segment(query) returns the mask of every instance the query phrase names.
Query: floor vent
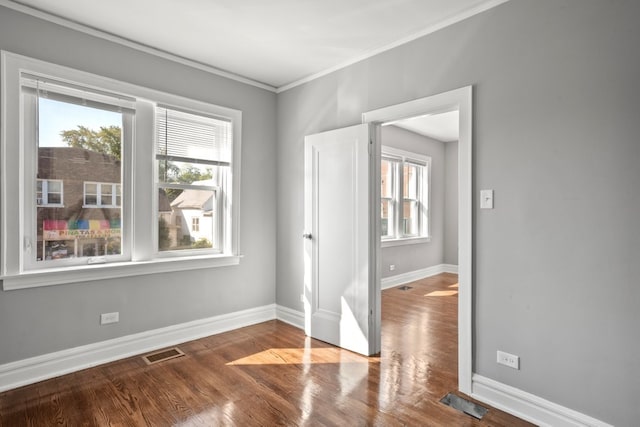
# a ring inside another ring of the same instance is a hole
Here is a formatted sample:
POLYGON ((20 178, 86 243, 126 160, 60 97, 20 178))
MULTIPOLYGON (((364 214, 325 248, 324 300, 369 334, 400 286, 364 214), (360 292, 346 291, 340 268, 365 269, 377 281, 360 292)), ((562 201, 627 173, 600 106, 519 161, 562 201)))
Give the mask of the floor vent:
POLYGON ((471 416, 479 420, 487 413, 487 409, 468 400, 451 393, 449 393, 441 399, 440 402, 455 409, 471 416))
POLYGON ((142 356, 142 359, 149 365, 157 363, 179 357, 186 355, 179 349, 175 347, 174 348, 162 350, 142 356))
POLYGON ((400 290, 405 291, 413 288, 413 287, 406 285, 404 285, 397 288, 400 290))

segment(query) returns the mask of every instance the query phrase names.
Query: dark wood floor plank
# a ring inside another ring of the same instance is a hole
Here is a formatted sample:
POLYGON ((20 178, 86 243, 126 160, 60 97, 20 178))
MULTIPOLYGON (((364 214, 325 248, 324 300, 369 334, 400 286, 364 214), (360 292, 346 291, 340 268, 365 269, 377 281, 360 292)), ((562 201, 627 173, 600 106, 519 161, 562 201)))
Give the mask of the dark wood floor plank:
POLYGON ((439 403, 442 396, 457 389, 457 275, 443 274, 412 283, 407 291, 394 288, 382 292, 382 350, 379 357, 366 358, 307 337, 298 329, 278 321, 271 321, 179 345, 185 356, 148 366, 140 357, 130 358, 6 392, 0 394, 0 426, 226 426, 505 426, 514 427, 531 425, 510 415, 492 408, 480 421, 439 403))

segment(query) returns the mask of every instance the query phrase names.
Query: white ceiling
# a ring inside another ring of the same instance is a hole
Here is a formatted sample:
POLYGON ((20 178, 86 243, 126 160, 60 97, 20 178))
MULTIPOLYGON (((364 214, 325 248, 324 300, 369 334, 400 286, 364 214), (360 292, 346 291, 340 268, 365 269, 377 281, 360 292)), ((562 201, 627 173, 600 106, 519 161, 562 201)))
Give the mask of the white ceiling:
POLYGON ((185 0, 178 1, 162 0, 22 0, 16 1, 0 0, 0 4, 14 6, 42 17, 60 18, 154 49, 265 84, 274 88, 280 88, 341 67, 445 26, 502 3, 508 0, 185 0))
POLYGON ((459 111, 455 110, 450 112, 428 115, 402 120, 391 124, 422 135, 444 142, 458 141, 459 137, 459 111))

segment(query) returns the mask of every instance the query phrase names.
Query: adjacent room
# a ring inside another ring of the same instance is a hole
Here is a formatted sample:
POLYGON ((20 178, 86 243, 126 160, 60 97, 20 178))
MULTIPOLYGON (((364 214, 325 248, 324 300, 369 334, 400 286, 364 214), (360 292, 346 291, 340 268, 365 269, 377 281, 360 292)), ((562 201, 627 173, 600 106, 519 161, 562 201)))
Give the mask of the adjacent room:
POLYGON ((640 341, 635 338, 640 320, 640 227, 639 109, 640 87, 640 3, 632 0, 382 0, 154 2, 150 0, 80 1, 0 0, 0 425, 241 425, 636 426, 640 417, 640 341))

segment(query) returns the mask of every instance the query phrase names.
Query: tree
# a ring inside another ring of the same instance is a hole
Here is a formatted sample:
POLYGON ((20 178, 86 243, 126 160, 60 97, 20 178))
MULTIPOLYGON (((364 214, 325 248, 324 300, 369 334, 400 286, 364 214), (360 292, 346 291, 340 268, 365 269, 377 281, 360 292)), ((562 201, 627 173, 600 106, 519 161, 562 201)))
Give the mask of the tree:
POLYGON ((159 246, 160 250, 167 250, 171 245, 171 241, 168 224, 164 218, 160 217, 159 220, 159 227, 158 234, 159 246))
MULTIPOLYGON (((186 184, 190 184, 197 181, 207 180, 212 178, 212 170, 208 169, 204 171, 192 166, 188 166, 182 169, 167 161, 165 166, 161 161, 161 178, 168 182, 186 184), (164 171, 166 171, 166 175, 164 176, 164 171)), ((178 189, 166 188, 165 192, 171 203, 184 191, 182 189, 178 189)))
POLYGON ((101 126, 98 131, 79 125, 75 130, 65 130, 60 133, 62 139, 69 147, 82 148, 90 150, 99 153, 109 155, 121 161, 121 136, 122 132, 120 127, 112 125, 107 127, 101 126))

